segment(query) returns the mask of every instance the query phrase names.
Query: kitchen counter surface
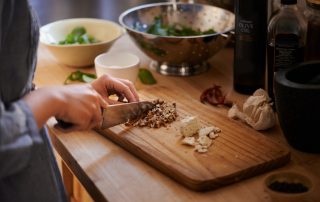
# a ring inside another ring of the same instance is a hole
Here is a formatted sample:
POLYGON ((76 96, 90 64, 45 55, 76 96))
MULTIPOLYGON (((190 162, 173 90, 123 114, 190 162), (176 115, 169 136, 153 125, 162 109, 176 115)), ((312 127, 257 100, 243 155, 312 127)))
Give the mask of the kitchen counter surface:
MULTIPOLYGON (((54 146, 65 164, 72 172, 85 188, 94 201, 117 201, 121 202, 146 201, 158 202, 169 201, 208 201, 267 202, 272 201, 263 189, 263 180, 269 172, 208 192, 196 192, 188 189, 166 176, 101 135, 94 131, 63 133, 54 129, 55 119, 50 119, 47 124, 51 135, 54 146)), ((241 104, 247 96, 234 92, 232 86, 232 72, 233 48, 226 48, 210 59, 211 67, 208 72, 199 75, 187 77, 178 77, 164 76, 152 71, 159 85, 181 91, 198 100, 202 91, 214 84, 221 85, 223 91, 227 93, 228 99, 241 104)), ((284 139, 278 123, 270 130, 260 133, 290 149, 291 153, 291 161, 283 167, 273 170, 292 170, 303 173, 311 177, 318 191, 320 186, 320 155, 304 153, 291 148, 284 139)), ((35 77, 35 82, 38 87, 53 85, 62 85, 67 76, 76 69, 58 64, 46 49, 40 45, 38 59, 38 65, 35 77)), ((149 59, 137 49, 128 36, 124 35, 114 45, 110 51, 130 51, 137 54, 142 60, 141 67, 148 67, 149 59)), ((135 84, 138 90, 149 88, 138 81, 135 84)), ((88 72, 94 72, 94 66, 82 70, 88 72)), ((222 113, 227 113, 226 108, 221 108, 222 113)), ((315 196, 316 200, 320 201, 319 196, 315 196)), ((70 191, 70 187, 66 185, 67 190, 70 191)))

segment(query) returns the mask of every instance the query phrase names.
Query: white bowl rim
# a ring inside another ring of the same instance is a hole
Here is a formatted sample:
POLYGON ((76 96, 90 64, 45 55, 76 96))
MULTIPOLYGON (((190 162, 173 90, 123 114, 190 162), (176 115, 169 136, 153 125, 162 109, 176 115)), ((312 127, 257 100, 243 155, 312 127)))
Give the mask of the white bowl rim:
POLYGON ((96 69, 96 64, 98 64, 105 67, 103 68, 105 68, 113 70, 122 69, 127 69, 134 68, 138 67, 140 62, 140 58, 137 55, 130 52, 122 52, 118 51, 116 52, 109 52, 103 53, 97 56, 94 61, 95 67, 96 69), (100 59, 100 58, 111 55, 109 56, 116 55, 129 55, 134 57, 135 61, 129 65, 118 66, 114 65, 112 66, 108 66, 97 61, 100 59))
POLYGON ((65 48, 80 47, 93 46, 97 46, 103 44, 110 43, 116 40, 122 36, 126 32, 124 28, 119 24, 113 21, 105 19, 97 18, 68 18, 66 19, 58 20, 47 24, 40 27, 40 36, 44 28, 51 26, 54 24, 63 23, 63 22, 82 21, 101 22, 105 23, 110 24, 115 27, 119 29, 119 35, 113 39, 112 40, 102 41, 96 43, 86 44, 69 44, 63 45, 48 43, 47 41, 41 40, 42 38, 41 36, 39 42, 42 43, 48 46, 65 48))

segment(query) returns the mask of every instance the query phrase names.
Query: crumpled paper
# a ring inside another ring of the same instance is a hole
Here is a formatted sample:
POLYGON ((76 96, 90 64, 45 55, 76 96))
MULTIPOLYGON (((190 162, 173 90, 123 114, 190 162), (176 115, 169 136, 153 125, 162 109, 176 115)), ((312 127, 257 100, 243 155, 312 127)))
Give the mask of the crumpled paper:
POLYGON ((244 103, 242 109, 240 109, 238 105, 234 104, 233 105, 229 110, 228 112, 228 116, 229 118, 238 119, 246 123, 256 130, 265 130, 270 128, 274 126, 275 124, 275 114, 272 108, 272 103, 270 103, 270 98, 265 90, 261 89, 257 89, 253 94, 253 95, 247 98, 247 99, 244 103))

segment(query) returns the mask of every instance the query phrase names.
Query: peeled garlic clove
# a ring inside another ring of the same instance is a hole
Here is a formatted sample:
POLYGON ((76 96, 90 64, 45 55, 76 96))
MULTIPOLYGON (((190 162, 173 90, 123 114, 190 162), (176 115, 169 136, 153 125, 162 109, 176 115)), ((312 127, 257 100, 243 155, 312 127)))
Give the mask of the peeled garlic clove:
POLYGON ((233 106, 228 110, 228 117, 234 119, 240 118, 236 115, 240 112, 240 111, 237 105, 235 104, 231 105, 233 106))

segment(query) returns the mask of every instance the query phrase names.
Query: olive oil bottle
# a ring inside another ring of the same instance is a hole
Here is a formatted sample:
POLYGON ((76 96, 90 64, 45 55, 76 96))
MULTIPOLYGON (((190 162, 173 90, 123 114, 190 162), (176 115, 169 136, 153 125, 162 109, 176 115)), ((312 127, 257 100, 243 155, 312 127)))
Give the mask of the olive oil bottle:
POLYGON ((305 14, 305 15, 307 19, 307 36, 306 43, 305 60, 307 61, 320 60, 320 0, 307 0, 307 8, 305 14))
POLYGON ((271 19, 268 26, 268 37, 267 56, 268 60, 267 87, 269 95, 274 100, 274 90, 273 86, 274 80, 274 75, 278 70, 286 68, 290 68, 299 63, 304 61, 304 54, 306 39, 307 24, 302 11, 299 10, 297 6, 297 0, 281 0, 281 6, 279 11, 271 19))
POLYGON ((268 11, 268 0, 235 0, 235 16, 236 20, 235 29, 234 69, 233 74, 234 81, 233 84, 235 90, 241 93, 248 94, 252 94, 256 89, 265 87, 266 52, 267 23, 268 11))

